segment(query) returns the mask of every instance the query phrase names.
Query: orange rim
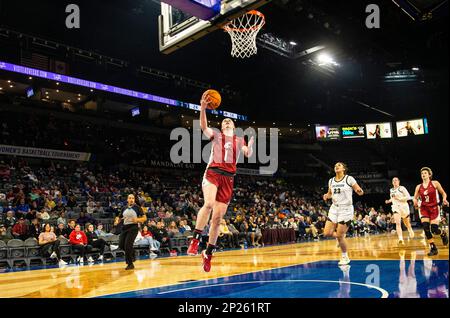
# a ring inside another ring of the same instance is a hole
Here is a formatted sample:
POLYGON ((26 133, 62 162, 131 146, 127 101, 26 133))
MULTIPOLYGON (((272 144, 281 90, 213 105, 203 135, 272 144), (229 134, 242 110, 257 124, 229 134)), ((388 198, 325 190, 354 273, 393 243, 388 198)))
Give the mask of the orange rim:
POLYGON ((251 10, 244 14, 243 16, 248 14, 257 16, 261 18, 262 18, 262 20, 259 24, 249 28, 232 28, 228 26, 232 23, 232 21, 223 27, 224 30, 228 32, 230 31, 237 32, 246 32, 261 29, 265 24, 265 18, 264 14, 256 10, 251 10))

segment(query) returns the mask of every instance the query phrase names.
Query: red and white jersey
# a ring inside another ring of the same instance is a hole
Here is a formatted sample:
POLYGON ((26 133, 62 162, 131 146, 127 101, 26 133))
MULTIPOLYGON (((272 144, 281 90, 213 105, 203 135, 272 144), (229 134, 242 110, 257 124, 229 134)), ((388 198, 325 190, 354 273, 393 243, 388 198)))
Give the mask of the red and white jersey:
POLYGON ((237 169, 236 167, 237 163, 242 147, 247 145, 244 138, 233 135, 232 137, 224 135, 222 132, 213 131, 213 135, 211 138, 212 144, 211 153, 207 168, 217 168, 227 172, 235 174, 237 169))
POLYGON ((428 206, 433 207, 439 204, 439 199, 438 192, 432 181, 429 181, 429 185, 425 188, 423 184, 423 182, 420 186, 419 191, 421 202, 421 206, 428 206))

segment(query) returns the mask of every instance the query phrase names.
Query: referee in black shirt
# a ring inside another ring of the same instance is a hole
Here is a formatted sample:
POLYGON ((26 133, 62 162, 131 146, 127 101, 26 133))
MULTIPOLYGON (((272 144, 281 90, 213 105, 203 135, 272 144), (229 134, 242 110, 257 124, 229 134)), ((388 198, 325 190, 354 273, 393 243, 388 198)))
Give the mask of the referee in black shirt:
POLYGON ((123 210, 120 214, 120 218, 123 219, 123 225, 119 240, 119 247, 125 251, 125 257, 127 265, 126 270, 130 270, 134 269, 133 261, 134 255, 134 250, 133 248, 134 242, 139 230, 138 227, 138 223, 144 223, 147 219, 142 210, 135 202, 135 194, 129 194, 127 200, 128 204, 123 210))

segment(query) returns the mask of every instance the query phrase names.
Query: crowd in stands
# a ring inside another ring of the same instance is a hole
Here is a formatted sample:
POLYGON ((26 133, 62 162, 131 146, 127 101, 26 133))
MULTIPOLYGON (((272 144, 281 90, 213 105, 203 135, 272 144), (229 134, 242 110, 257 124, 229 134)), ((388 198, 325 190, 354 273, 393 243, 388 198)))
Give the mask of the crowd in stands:
MULTIPOLYGON (((86 163, 47 161, 47 165, 41 163, 34 165, 22 158, 14 159, 3 157, 0 164, 0 240, 7 241, 14 238, 24 240, 33 236, 44 246, 43 251, 59 259, 55 240, 62 236, 75 244, 82 262, 90 248, 98 248, 102 256, 106 245, 104 237, 120 234, 121 228, 119 213, 126 204, 126 196, 130 193, 135 193, 138 202, 148 217, 147 223, 141 225, 141 231, 134 244, 150 244, 152 255, 164 247, 172 251, 171 238, 182 236, 189 237, 195 227, 197 212, 202 204, 202 199, 199 174, 184 172, 181 176, 163 179, 161 175, 135 170, 131 168, 114 170, 86 163)), ((220 227, 219 248, 238 248, 244 245, 257 247, 263 245, 262 234, 266 229, 283 228, 293 228, 298 240, 321 240, 328 208, 327 204, 321 199, 324 189, 311 187, 294 180, 246 176, 236 179, 235 194, 227 214, 220 227)), ((389 232, 396 227, 391 214, 357 202, 355 206, 356 215, 348 234, 358 236, 376 233, 389 232)), ((207 227, 203 233, 205 242, 209 233, 207 227)))

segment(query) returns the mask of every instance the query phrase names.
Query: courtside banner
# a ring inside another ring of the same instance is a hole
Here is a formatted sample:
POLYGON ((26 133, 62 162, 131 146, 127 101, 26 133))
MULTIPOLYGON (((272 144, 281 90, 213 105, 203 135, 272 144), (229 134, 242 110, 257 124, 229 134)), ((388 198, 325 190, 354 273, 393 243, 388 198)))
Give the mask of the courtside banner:
POLYGON ((38 148, 24 147, 0 144, 0 155, 8 155, 19 156, 34 157, 56 159, 70 160, 81 161, 89 161, 91 156, 90 153, 68 151, 38 148))

